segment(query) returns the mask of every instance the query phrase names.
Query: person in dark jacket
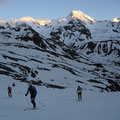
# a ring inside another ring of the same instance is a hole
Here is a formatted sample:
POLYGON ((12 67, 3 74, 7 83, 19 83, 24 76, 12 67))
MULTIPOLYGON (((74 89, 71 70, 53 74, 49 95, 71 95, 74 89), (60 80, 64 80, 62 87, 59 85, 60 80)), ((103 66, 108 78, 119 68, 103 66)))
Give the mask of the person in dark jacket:
POLYGON ((78 100, 82 100, 82 89, 79 85, 77 89, 78 96, 78 100))
POLYGON ((8 86, 8 90, 7 88, 8 92, 8 96, 11 97, 12 97, 12 87, 8 86))
POLYGON ((29 95, 27 94, 30 93, 31 103, 33 104, 33 108, 36 108, 35 98, 37 94, 36 88, 33 86, 32 85, 30 82, 26 95, 25 93, 25 96, 29 95))

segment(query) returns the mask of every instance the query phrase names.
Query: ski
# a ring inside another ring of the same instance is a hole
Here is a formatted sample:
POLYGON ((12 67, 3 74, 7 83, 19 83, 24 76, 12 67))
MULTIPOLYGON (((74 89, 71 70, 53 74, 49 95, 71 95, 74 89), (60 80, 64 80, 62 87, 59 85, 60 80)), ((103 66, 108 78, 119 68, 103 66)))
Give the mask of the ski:
POLYGON ((24 108, 24 111, 31 110, 37 110, 41 108, 24 108))
POLYGON ((77 99, 77 101, 82 101, 82 99, 77 99))

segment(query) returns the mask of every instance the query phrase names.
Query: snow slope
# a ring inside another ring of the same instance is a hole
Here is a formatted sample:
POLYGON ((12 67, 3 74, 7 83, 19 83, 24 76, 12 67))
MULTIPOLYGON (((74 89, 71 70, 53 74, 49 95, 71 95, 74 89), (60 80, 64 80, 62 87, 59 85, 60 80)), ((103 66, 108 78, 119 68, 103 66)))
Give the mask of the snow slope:
MULTIPOLYGON (((118 92, 109 92, 111 93, 105 92, 98 92, 86 90, 83 90, 83 100, 81 101, 77 101, 76 88, 77 86, 72 87, 61 90, 43 87, 38 86, 34 86, 37 88, 38 94, 36 98, 37 107, 40 109, 36 110, 30 110, 24 111, 24 108, 28 108, 29 107, 27 102, 27 98, 29 100, 29 97, 30 96, 25 97, 25 94, 27 90, 28 85, 25 83, 17 81, 14 81, 12 78, 0 75, 0 80, 0 120, 34 120, 32 119, 39 120, 74 120, 103 120, 119 120, 120 118, 120 113, 119 115, 120 107, 120 103, 119 101, 120 97, 120 93, 118 92), (8 85, 12 85, 13 82, 15 82, 16 86, 12 88, 13 93, 13 97, 10 99, 7 95, 7 89, 8 85), (40 102, 46 106, 44 107, 38 103, 40 102)), ((32 106, 30 102, 30 100, 29 102, 31 107, 32 106)))
POLYGON ((120 46, 120 25, 119 18, 117 18, 112 21, 102 21, 96 20, 90 17, 79 11, 72 11, 67 17, 55 20, 36 20, 30 17, 25 17, 21 19, 17 20, 7 21, 0 21, 0 120, 62 120, 120 120, 119 110, 120 112, 120 95, 118 91, 120 91, 120 46), (24 108, 30 107, 28 105, 29 96, 25 98, 25 94, 28 86, 26 82, 28 82, 31 80, 36 84, 41 85, 36 87, 38 91, 38 94, 36 99, 38 110, 30 110, 24 111, 24 108), (83 89, 83 101, 77 101, 76 89, 79 84, 83 89), (13 97, 8 99, 7 90, 8 85, 12 85, 13 81, 16 83, 16 87, 13 88, 13 97), (44 108, 39 102, 45 104, 44 108))

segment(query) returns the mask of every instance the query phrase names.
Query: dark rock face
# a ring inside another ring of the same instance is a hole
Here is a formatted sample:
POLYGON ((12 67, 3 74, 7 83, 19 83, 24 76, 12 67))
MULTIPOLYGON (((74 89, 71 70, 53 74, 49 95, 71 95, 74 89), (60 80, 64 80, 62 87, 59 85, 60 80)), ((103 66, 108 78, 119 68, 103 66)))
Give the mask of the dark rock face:
POLYGON ((112 53, 117 55, 119 58, 120 54, 120 50, 119 48, 120 44, 120 41, 116 40, 109 40, 107 41, 89 42, 80 47, 80 50, 85 50, 86 54, 93 54, 91 53, 103 54, 105 56, 112 54, 112 53))
POLYGON ((64 39, 68 38, 71 39, 71 38, 76 36, 75 33, 77 32, 78 33, 77 37, 78 36, 77 38, 80 42, 82 40, 81 37, 83 35, 87 38, 85 39, 90 39, 91 38, 91 34, 88 28, 86 28, 84 24, 80 20, 76 19, 77 20, 70 20, 67 24, 63 26, 59 26, 58 28, 53 28, 53 29, 50 34, 51 36, 51 38, 53 38, 57 40, 59 40, 61 37, 62 35, 64 39))

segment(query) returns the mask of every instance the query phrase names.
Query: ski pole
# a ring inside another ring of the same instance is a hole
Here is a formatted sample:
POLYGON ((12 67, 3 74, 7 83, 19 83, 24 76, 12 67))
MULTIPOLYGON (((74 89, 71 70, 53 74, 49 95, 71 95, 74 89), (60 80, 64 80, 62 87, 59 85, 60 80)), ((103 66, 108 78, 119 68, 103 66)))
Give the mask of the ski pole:
POLYGON ((30 104, 26 95, 26 100, 29 107, 30 109, 30 104))
POLYGON ((46 106, 40 102, 39 103, 44 107, 46 106))
POLYGON ((39 101, 37 100, 35 100, 39 102, 39 104, 41 104, 44 108, 45 106, 45 105, 39 101))

